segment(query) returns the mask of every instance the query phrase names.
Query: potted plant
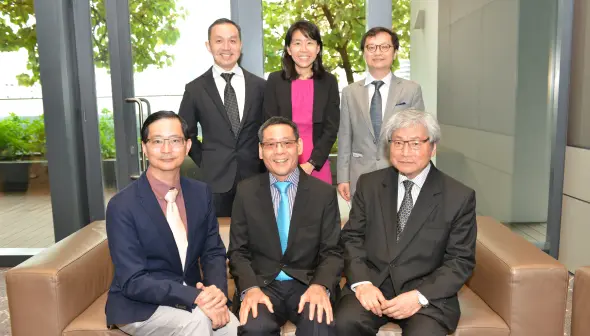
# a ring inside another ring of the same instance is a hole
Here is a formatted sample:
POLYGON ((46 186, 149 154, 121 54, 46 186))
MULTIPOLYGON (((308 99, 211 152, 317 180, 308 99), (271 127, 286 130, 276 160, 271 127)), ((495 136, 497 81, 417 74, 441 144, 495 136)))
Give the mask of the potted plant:
POLYGON ((31 163, 31 159, 35 156, 43 156, 45 151, 45 136, 42 118, 31 120, 20 117, 13 113, 10 113, 9 117, 0 120, 0 177, 3 192, 23 192, 27 191, 29 183, 29 174, 31 163))

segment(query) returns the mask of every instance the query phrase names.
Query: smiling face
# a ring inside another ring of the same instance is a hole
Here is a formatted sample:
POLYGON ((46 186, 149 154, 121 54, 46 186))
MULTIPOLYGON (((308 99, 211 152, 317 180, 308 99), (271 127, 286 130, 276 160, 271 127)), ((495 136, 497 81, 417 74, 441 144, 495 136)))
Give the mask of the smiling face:
POLYGON ((305 36, 300 30, 297 30, 293 33, 290 45, 287 48, 287 52, 292 58, 294 62, 298 73, 308 72, 310 70, 320 51, 320 47, 317 41, 305 36))
POLYGON ((209 41, 206 42, 206 46, 209 52, 213 55, 214 61, 216 64, 225 70, 230 70, 234 68, 241 54, 242 44, 237 27, 229 23, 224 23, 222 24, 218 24, 212 27, 210 36, 209 37, 209 41))
POLYGON ((402 174, 413 180, 429 163, 431 159, 436 153, 436 144, 433 144, 429 141, 425 141, 430 138, 427 129, 421 124, 417 124, 412 126, 398 129, 392 134, 390 148, 390 160, 393 166, 402 174), (401 148, 396 146, 396 141, 398 144, 402 143, 401 148))
POLYGON ((267 127, 262 133, 263 137, 262 142, 259 147, 259 156, 263 161, 268 171, 280 181, 285 181, 288 176, 298 167, 298 158, 303 152, 303 144, 301 138, 297 139, 291 126, 284 124, 275 124, 267 127))
POLYGON ((365 47, 363 51, 364 58, 368 67, 370 72, 375 71, 390 70, 392 66, 396 53, 393 46, 391 35, 385 32, 380 32, 373 36, 368 36, 365 42, 365 47), (381 47, 377 47, 375 51, 371 52, 367 50, 367 46, 371 45, 376 46, 383 45, 387 45, 392 46, 385 52, 381 51, 381 47))
POLYGON ((153 122, 148 127, 148 139, 147 143, 142 143, 142 149, 149 162, 149 169, 156 170, 160 172, 167 172, 179 169, 190 149, 191 145, 191 139, 185 140, 184 137, 181 124, 179 120, 175 118, 164 118, 153 122))

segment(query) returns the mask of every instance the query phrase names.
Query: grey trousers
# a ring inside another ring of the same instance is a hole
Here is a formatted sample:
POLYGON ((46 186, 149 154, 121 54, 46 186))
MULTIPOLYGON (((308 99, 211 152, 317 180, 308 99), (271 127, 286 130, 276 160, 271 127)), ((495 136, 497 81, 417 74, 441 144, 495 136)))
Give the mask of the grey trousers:
POLYGON ((199 336, 203 335, 214 336, 236 336, 239 324, 239 320, 230 312, 230 320, 227 325, 214 331, 211 324, 211 320, 197 307, 191 313, 187 311, 166 306, 159 306, 152 316, 145 321, 137 322, 125 325, 118 326, 121 330, 130 335, 139 336, 199 336))

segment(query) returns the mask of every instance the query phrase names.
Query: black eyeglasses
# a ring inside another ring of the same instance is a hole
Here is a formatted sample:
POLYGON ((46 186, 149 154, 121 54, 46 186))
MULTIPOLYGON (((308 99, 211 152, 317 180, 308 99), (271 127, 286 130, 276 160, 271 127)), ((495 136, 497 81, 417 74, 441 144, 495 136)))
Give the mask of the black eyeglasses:
POLYGON ((365 48, 368 52, 373 53, 379 48, 381 52, 385 53, 386 52, 390 50, 393 46, 390 44, 383 44, 377 45, 373 44, 369 44, 365 46, 365 48))

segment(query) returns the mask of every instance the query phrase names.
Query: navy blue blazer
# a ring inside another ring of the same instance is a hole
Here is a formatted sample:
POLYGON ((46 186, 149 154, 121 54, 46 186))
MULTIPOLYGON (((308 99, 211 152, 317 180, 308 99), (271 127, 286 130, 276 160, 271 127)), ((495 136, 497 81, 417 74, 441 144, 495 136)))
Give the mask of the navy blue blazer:
POLYGON ((144 173, 140 178, 115 195, 108 204, 106 214, 106 224, 108 241, 111 257, 115 267, 114 276, 108 295, 106 306, 107 325, 124 324, 147 320, 160 305, 192 311, 194 302, 200 291, 196 289, 196 283, 201 282, 207 286, 214 285, 221 289, 227 296, 226 249, 219 235, 217 218, 214 210, 210 188, 203 182, 181 178, 181 185, 187 215, 188 244, 185 270, 183 271, 177 247, 167 221, 144 173), (201 278, 199 263, 205 277, 201 278))

